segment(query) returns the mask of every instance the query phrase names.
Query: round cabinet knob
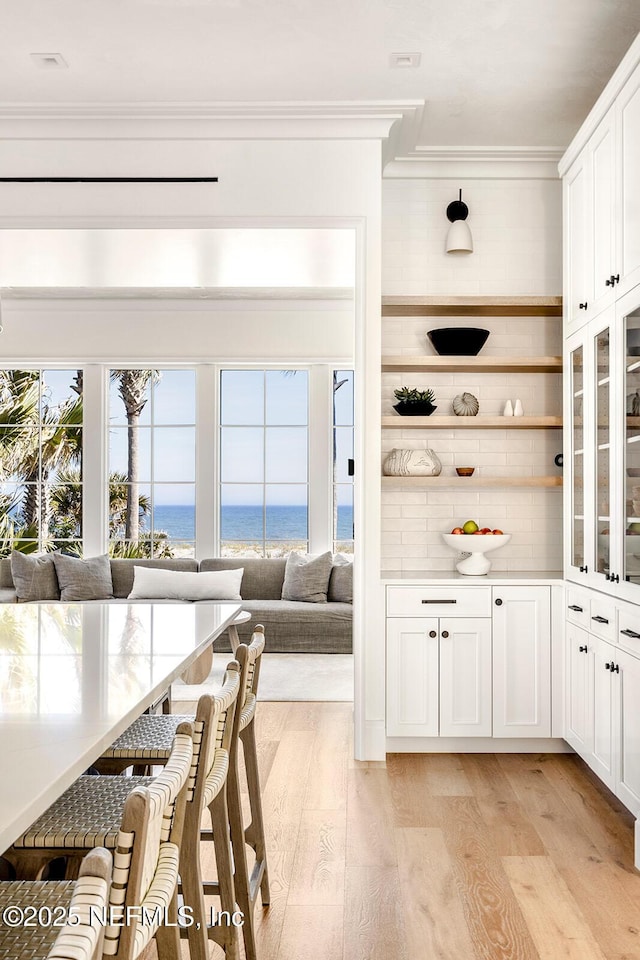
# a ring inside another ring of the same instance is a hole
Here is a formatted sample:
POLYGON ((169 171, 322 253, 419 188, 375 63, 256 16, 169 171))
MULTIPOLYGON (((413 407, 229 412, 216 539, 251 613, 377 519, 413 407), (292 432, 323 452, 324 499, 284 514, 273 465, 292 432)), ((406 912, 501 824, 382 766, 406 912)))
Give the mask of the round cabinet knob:
POLYGON ((430 632, 429 630, 429 636, 430 638, 434 638, 437 636, 437 632, 435 630, 431 630, 430 632))
POLYGON ((613 665, 608 662, 606 662, 605 665, 605 669, 607 670, 611 670, 613 665))
POLYGON ((500 598, 496 598, 495 603, 496 606, 500 606, 503 604, 503 600, 500 598))
POLYGON ((449 632, 445 630, 445 631, 442 632, 442 637, 444 638, 448 638, 449 636, 449 632))

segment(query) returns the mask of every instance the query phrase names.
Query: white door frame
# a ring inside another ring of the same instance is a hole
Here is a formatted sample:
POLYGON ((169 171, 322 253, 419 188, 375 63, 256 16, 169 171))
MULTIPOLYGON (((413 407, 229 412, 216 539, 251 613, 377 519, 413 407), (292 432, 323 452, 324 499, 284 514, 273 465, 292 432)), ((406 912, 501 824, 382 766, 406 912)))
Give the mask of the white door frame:
MULTIPOLYGON (((354 454, 356 467, 354 479, 354 561, 353 645, 355 674, 354 687, 354 727, 355 757, 359 759, 381 759, 384 755, 384 640, 382 589, 380 582, 380 492, 379 471, 380 449, 379 411, 380 381, 380 323, 372 329, 371 319, 367 325, 367 289, 377 290, 379 286, 379 265, 367 261, 366 217, 226 217, 181 215, 167 216, 30 216, 0 216, 0 230, 23 229, 126 229, 317 228, 352 229, 355 239, 354 316, 354 454), (373 629, 381 630, 381 637, 374 638, 373 629), (367 709, 368 698, 372 701, 373 710, 367 709)), ((23 361, 28 358, 5 357, 6 362, 23 361)), ((3 284, 0 264, 0 290, 3 284)), ((144 359, 132 357, 131 363, 144 359)), ((35 356, 30 363, 40 362, 35 356)))

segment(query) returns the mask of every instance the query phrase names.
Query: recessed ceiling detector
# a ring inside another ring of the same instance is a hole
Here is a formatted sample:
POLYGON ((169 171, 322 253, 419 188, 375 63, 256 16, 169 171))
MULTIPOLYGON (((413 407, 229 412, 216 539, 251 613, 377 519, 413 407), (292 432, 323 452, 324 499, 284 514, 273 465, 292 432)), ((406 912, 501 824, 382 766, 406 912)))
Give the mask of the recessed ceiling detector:
POLYGON ((410 53, 394 53, 390 54, 390 59, 389 63, 391 68, 416 68, 420 65, 421 59, 421 53, 417 52, 410 53))
POLYGON ((31 53, 30 56, 33 62, 39 67, 47 69, 61 69, 68 68, 68 65, 63 56, 59 53, 31 53))

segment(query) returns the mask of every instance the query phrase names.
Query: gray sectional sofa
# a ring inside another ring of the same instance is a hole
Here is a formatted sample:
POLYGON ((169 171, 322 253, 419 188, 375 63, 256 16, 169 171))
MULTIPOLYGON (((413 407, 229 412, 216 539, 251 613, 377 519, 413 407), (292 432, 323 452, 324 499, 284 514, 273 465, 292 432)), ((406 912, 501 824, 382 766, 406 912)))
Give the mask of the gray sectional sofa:
MULTIPOLYGON (((199 561, 188 558, 151 560, 115 559, 110 560, 114 600, 125 600, 133 587, 134 566, 147 566, 179 571, 213 571, 244 568, 241 589, 242 607, 253 615, 251 621, 238 627, 240 641, 249 641, 253 625, 261 622, 265 627, 269 653, 352 653, 352 603, 334 598, 345 595, 344 583, 338 584, 337 577, 344 572, 333 566, 330 578, 326 604, 281 599, 286 563, 286 559, 212 558, 199 561)), ((0 603, 17 602, 9 558, 0 560, 0 603)), ((215 649, 221 651, 232 650, 226 632, 215 641, 215 649)))

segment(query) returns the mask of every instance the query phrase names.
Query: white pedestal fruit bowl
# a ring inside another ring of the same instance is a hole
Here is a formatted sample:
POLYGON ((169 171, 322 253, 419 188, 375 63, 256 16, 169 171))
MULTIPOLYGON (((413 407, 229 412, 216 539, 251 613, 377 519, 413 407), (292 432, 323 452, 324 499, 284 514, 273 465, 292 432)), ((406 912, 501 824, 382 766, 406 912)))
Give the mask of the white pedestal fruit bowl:
POLYGON ((479 576, 486 575, 491 567, 491 563, 484 554, 505 545, 511 540, 511 534, 442 534, 444 542, 450 547, 458 552, 469 552, 470 556, 464 558, 456 563, 456 568, 459 573, 470 576, 479 576))

